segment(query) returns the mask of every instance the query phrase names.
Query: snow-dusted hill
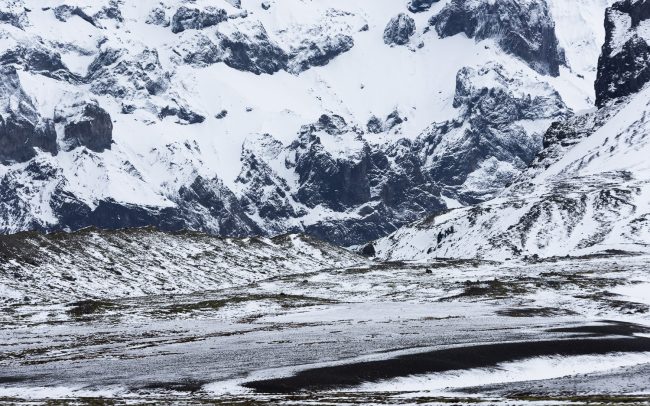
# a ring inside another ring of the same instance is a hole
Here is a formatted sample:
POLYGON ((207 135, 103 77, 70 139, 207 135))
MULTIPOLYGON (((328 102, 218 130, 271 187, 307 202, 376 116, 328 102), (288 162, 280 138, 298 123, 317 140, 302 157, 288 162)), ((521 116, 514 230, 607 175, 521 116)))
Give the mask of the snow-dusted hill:
POLYGON ((644 28, 650 23, 650 2, 627 0, 617 3, 607 11, 607 38, 600 61, 596 87, 599 97, 600 110, 555 123, 545 135, 545 148, 530 167, 508 188, 496 198, 477 206, 455 210, 420 221, 378 241, 374 247, 380 257, 394 259, 425 259, 437 257, 474 257, 503 259, 521 255, 556 256, 587 254, 609 250, 650 251, 650 139, 649 102, 650 98, 648 45, 650 41, 644 28))
POLYGON ((358 243, 387 234, 399 226, 445 208, 483 201, 495 195, 516 177, 542 148, 542 135, 551 123, 594 105, 595 67, 604 36, 603 17, 607 0, 551 1, 412 1, 408 4, 386 0, 279 1, 81 0, 1 0, 0 13, 0 231, 75 229, 91 225, 111 228, 153 225, 172 230, 187 228, 234 236, 302 231, 342 244, 358 243))
POLYGON ((344 249, 301 235, 282 235, 271 239, 263 238, 235 239, 214 237, 195 232, 166 233, 147 228, 111 231, 92 229, 86 229, 71 233, 54 233, 47 236, 31 232, 0 237, 0 303, 62 303, 80 299, 141 297, 146 295, 179 294, 220 290, 275 276, 318 271, 326 268, 355 266, 368 263, 365 259, 344 249))

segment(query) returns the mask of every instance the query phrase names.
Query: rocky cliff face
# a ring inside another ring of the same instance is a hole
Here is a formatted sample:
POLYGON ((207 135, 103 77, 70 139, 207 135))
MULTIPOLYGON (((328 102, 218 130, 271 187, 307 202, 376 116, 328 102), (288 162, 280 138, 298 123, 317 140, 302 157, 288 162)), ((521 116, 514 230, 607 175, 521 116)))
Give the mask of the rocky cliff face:
POLYGON ((606 29, 606 39, 599 62, 599 71, 595 86, 598 106, 603 107, 607 102, 622 96, 627 96, 640 90, 650 79, 650 1, 629 0, 617 2, 607 10, 605 25, 606 29))
POLYGON ((65 121, 63 142, 67 145, 64 147, 68 150, 83 146, 98 153, 111 148, 113 126, 110 115, 96 103, 91 103, 73 106, 74 112, 72 117, 59 117, 59 121, 65 121))
POLYGON ((469 37, 479 40, 492 39, 505 51, 521 58, 540 73, 559 76, 559 66, 565 63, 563 52, 559 47, 558 41, 555 30, 555 24, 546 2, 534 0, 476 1, 452 0, 442 11, 431 19, 430 23, 442 37, 446 37, 464 33, 469 37))
POLYGON ((264 208, 252 214, 271 222, 282 220, 289 223, 292 217, 318 209, 324 216, 347 212, 355 216, 347 222, 332 227, 320 222, 313 226, 307 225, 307 230, 322 238, 335 235, 337 240, 350 244, 368 239, 392 229, 396 223, 413 220, 425 213, 444 209, 442 194, 467 203, 481 201, 499 191, 530 163, 541 146, 542 138, 522 125, 531 118, 552 120, 564 117, 570 113, 558 94, 550 87, 541 85, 536 88, 520 76, 508 77, 502 65, 489 64, 478 70, 466 67, 458 73, 454 103, 460 116, 448 121, 434 124, 414 141, 403 139, 387 148, 383 145, 373 145, 366 140, 362 129, 348 123, 340 116, 323 115, 316 123, 304 126, 293 143, 283 148, 280 142, 267 135, 256 149, 257 153, 244 153, 244 169, 237 180, 245 186, 247 206, 264 208), (272 167, 291 173, 295 183, 287 184, 272 167), (270 210, 266 207, 269 201, 278 202, 281 211, 270 210), (266 185, 264 194, 259 193, 259 185, 266 185), (299 211, 285 209, 289 207, 300 207, 299 211), (522 88, 528 89, 532 93, 521 93, 522 88))
POLYGON ((422 139, 422 150, 426 153, 425 167, 430 177, 448 186, 455 198, 468 203, 475 203, 492 197, 510 183, 533 159, 542 146, 541 134, 525 128, 529 120, 548 120, 545 125, 567 116, 569 112, 558 93, 548 86, 526 83, 526 77, 507 72, 501 65, 489 64, 479 69, 463 68, 458 72, 456 80, 456 91, 453 102, 461 114, 459 118, 435 125, 422 139))
POLYGON ((484 201, 499 192, 527 166, 542 147, 542 135, 551 123, 589 106, 592 91, 588 72, 561 70, 563 62, 551 13, 545 2, 517 3, 412 1, 408 4, 380 2, 309 4, 294 0, 258 3, 245 1, 189 2, 174 0, 133 2, 102 0, 84 5, 62 1, 0 0, 0 66, 3 79, 0 88, 0 231, 75 229, 89 225, 109 228, 152 225, 168 230, 191 228, 215 234, 237 236, 302 231, 342 244, 355 244, 390 233, 402 225, 445 208, 484 201), (467 19, 461 28, 454 22, 467 19))
POLYGON ((57 153, 56 136, 52 120, 41 117, 22 87, 16 69, 11 66, 1 67, 0 74, 0 93, 4 95, 0 102, 0 109, 3 113, 0 117, 0 160, 7 163, 14 162, 24 162, 36 156, 37 148, 52 153, 57 153))

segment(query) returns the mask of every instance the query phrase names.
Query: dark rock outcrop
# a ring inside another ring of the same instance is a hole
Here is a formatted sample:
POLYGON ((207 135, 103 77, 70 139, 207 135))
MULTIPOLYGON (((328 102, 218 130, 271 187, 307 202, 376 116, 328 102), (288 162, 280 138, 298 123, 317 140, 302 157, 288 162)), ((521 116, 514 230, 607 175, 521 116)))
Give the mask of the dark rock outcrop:
POLYGON ((85 80, 90 83, 92 92, 101 95, 110 95, 119 99, 132 98, 141 93, 148 95, 158 95, 168 89, 170 85, 169 74, 162 67, 156 50, 147 48, 138 54, 133 55, 124 50, 119 50, 107 48, 102 50, 89 67, 85 80))
POLYGON ((272 233, 279 233, 287 231, 281 221, 291 218, 295 218, 305 213, 297 211, 295 201, 291 195, 291 189, 285 180, 274 171, 267 161, 277 158, 282 153, 283 145, 269 134, 264 134, 255 138, 247 139, 243 147, 241 159, 242 163, 242 168, 236 182, 242 186, 241 204, 245 211, 252 216, 256 215, 264 219, 272 233))
POLYGON ((616 3, 607 10, 605 23, 606 37, 599 60, 597 80, 595 84, 597 103, 599 107, 604 106, 608 101, 637 92, 650 80, 650 37, 647 33, 647 28, 650 18, 650 0, 624 0, 616 3))
POLYGON ((178 213, 174 216, 179 220, 176 225, 170 222, 162 216, 158 220, 165 223, 161 224, 163 229, 176 229, 187 228, 214 233, 216 230, 220 235, 240 237, 262 233, 259 227, 247 216, 238 199, 218 178, 208 179, 198 176, 190 185, 181 188, 178 195, 177 208, 178 213))
POLYGON ((107 149, 111 149, 113 125, 110 115, 96 103, 89 103, 82 106, 74 107, 79 111, 71 118, 69 118, 64 127, 64 134, 65 150, 71 150, 83 146, 95 152, 102 152, 107 149))
POLYGON ((398 111, 396 110, 389 114, 384 122, 385 131, 386 130, 390 130, 398 126, 403 123, 406 119, 401 117, 398 111))
POLYGON ((530 134, 518 123, 523 120, 548 118, 553 120, 566 117, 570 112, 557 92, 548 86, 541 85, 542 94, 534 97, 519 90, 524 86, 521 76, 513 75, 497 64, 488 64, 480 69, 462 68, 457 75, 454 107, 458 108, 460 115, 457 119, 433 125, 419 140, 421 149, 427 157, 426 170, 431 178, 439 181, 465 202, 474 203, 484 200, 503 188, 533 160, 542 147, 541 133, 538 138, 530 134), (473 173, 479 174, 477 183, 470 187, 473 173), (450 138, 456 140, 451 143, 446 142, 450 138))
POLYGON ((24 11, 22 12, 15 12, 8 10, 0 10, 0 22, 6 23, 18 28, 23 29, 27 19, 24 11))
POLYGON ((443 38, 463 33, 478 41, 486 39, 494 39, 503 50, 522 59, 532 68, 543 74, 558 76, 560 66, 565 63, 564 52, 559 46, 555 31, 555 25, 546 1, 532 0, 502 0, 498 1, 482 0, 473 1, 453 0, 438 14, 431 18, 430 24, 434 26, 438 34, 443 38))
POLYGON ((398 111, 393 111, 383 120, 375 116, 372 116, 367 123, 366 126, 368 132, 376 134, 388 131, 398 126, 403 123, 405 119, 401 117, 398 111))
POLYGON ((285 70, 296 75, 315 66, 324 66, 339 55, 348 51, 354 46, 354 39, 346 34, 324 35, 317 33, 312 37, 307 37, 302 41, 292 46, 288 53, 271 39, 263 25, 256 21, 245 21, 239 23, 236 30, 225 29, 218 32, 214 36, 199 32, 187 36, 185 40, 175 50, 185 63, 198 67, 202 67, 222 62, 234 69, 251 72, 257 74, 272 74, 281 70, 285 70))
POLYGON ((95 21, 93 17, 84 12, 80 7, 76 6, 72 6, 63 4, 63 5, 58 6, 53 9, 54 14, 57 19, 64 22, 68 20, 71 16, 77 16, 87 22, 94 26, 97 26, 95 21))
POLYGON ((213 7, 207 7, 203 10, 188 8, 182 5, 172 17, 171 24, 171 29, 173 33, 179 33, 186 30, 193 29, 201 29, 216 25, 228 19, 227 13, 225 10, 213 7))
POLYGON ((97 20, 101 20, 106 19, 113 20, 120 23, 124 21, 121 11, 119 5, 120 7, 121 0, 110 0, 108 6, 102 7, 102 9, 93 15, 93 19, 97 20))
POLYGON ((361 254, 366 257, 373 257, 376 255, 376 251, 374 245, 371 243, 363 247, 361 251, 361 254))
POLYGON ((180 106, 166 106, 162 108, 158 115, 160 119, 171 116, 175 116, 179 119, 176 122, 179 124, 196 124, 201 123, 205 121, 205 117, 202 115, 195 112, 184 106, 180 106))
POLYGON ((199 32, 192 36, 190 40, 180 44, 176 51, 182 58, 184 63, 199 67, 203 67, 224 61, 225 55, 225 50, 209 36, 199 32))
POLYGON ((242 157, 244 168, 237 181, 244 189, 244 204, 252 214, 256 214, 275 226, 286 228, 287 223, 306 214, 303 208, 323 207, 325 213, 333 212, 334 218, 330 219, 325 216, 321 221, 305 224, 303 230, 316 237, 349 245, 369 240, 393 230, 400 225, 413 220, 423 213, 438 210, 444 207, 440 202, 439 189, 425 178, 420 170, 422 164, 411 142, 406 140, 386 149, 369 145, 362 138, 360 129, 350 125, 340 116, 323 114, 317 122, 303 126, 297 139, 286 147, 268 136, 256 141, 256 148, 246 148, 242 157), (296 174, 297 188, 290 187, 272 168, 279 164, 296 174), (332 142, 349 145, 355 152, 342 155, 331 149, 332 142), (265 202, 274 202, 273 208, 266 208, 265 202), (345 212, 356 215, 337 218, 345 212), (321 141, 325 137, 330 138, 328 142, 321 141))
POLYGON ((397 45, 404 45, 408 43, 411 37, 415 32, 415 22, 413 18, 401 12, 400 14, 392 18, 389 22, 384 31, 383 38, 385 44, 390 45, 394 44, 397 45))
POLYGON ((56 133, 51 121, 46 121, 38 126, 22 117, 12 114, 10 114, 4 117, 0 114, 0 162, 4 163, 17 162, 25 162, 32 158, 36 155, 35 147, 54 153, 56 152, 56 133))
POLYGON ((370 149, 366 144, 353 156, 342 158, 335 157, 324 148, 318 136, 321 131, 333 136, 344 138, 357 138, 357 142, 363 142, 355 129, 348 127, 343 117, 322 115, 317 123, 303 127, 298 140, 290 147, 296 151, 296 159, 292 165, 299 176, 300 188, 296 196, 297 200, 309 207, 314 207, 320 205, 336 210, 343 210, 347 207, 366 202, 370 199, 370 188, 368 177, 370 149))
POLYGON ((0 65, 10 65, 19 66, 25 70, 30 71, 59 80, 68 81, 74 83, 79 83, 83 79, 70 72, 62 61, 59 53, 50 50, 38 44, 30 44, 29 46, 21 45, 15 47, 7 50, 0 55, 0 65))
POLYGON ((21 66, 28 70, 39 72, 55 72, 61 70, 67 70, 61 59, 60 55, 44 48, 19 46, 15 48, 8 50, 0 56, 0 64, 4 65, 11 64, 16 64, 21 66))
POLYGON ((300 46, 293 49, 289 56, 289 63, 288 70, 293 73, 297 74, 315 66, 325 66, 334 58, 350 50, 354 45, 354 40, 351 36, 343 34, 337 34, 337 35, 320 38, 303 42, 300 46))
POLYGON ((377 134, 383 132, 383 124, 382 120, 375 116, 372 116, 368 121, 366 127, 368 132, 371 133, 377 134))
POLYGON ((27 161, 36 155, 36 148, 55 154, 57 150, 56 141, 56 134, 52 120, 47 119, 40 116, 29 97, 23 90, 15 66, 0 67, 0 162, 6 163, 27 161))
POLYGON ((157 8, 152 9, 147 18, 145 23, 155 25, 159 25, 165 27, 170 26, 170 22, 168 18, 164 9, 160 7, 155 7, 157 8))
POLYGON ((266 30, 261 23, 252 23, 247 25, 245 30, 232 32, 227 34, 222 33, 218 33, 218 37, 220 46, 224 51, 223 62, 234 69, 251 72, 259 75, 263 73, 272 74, 276 72, 287 68, 288 58, 287 53, 270 39, 266 30))
POLYGON ((439 1, 440 0, 411 0, 409 3, 408 8, 410 12, 416 13, 426 11, 430 9, 434 2, 435 3, 439 1))

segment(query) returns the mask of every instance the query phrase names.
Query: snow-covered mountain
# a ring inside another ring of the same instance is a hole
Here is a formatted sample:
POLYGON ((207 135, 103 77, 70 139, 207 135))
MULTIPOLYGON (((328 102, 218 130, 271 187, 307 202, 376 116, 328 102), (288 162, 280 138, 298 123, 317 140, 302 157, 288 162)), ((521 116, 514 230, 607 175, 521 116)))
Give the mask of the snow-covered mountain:
POLYGON ((529 168, 510 186, 496 198, 482 204, 429 217, 376 242, 373 247, 380 257, 394 259, 425 259, 439 257, 476 257, 501 259, 523 255, 543 257, 588 254, 611 250, 650 251, 650 139, 650 122, 648 118, 650 111, 650 56, 648 52, 650 41, 646 28, 650 26, 650 1, 624 0, 617 3, 607 10, 606 26, 607 34, 599 64, 596 89, 601 109, 554 123, 545 135, 544 149, 529 168))
POLYGON ((1 0, 0 13, 0 231, 75 229, 91 225, 107 228, 153 226, 168 230, 193 229, 220 235, 239 236, 302 231, 341 244, 355 244, 385 235, 427 214, 492 198, 521 173, 543 147, 543 134, 552 123, 594 106, 597 59, 605 34, 602 22, 608 0, 565 1, 459 0, 394 2, 389 0, 272 1, 227 0, 1 0))

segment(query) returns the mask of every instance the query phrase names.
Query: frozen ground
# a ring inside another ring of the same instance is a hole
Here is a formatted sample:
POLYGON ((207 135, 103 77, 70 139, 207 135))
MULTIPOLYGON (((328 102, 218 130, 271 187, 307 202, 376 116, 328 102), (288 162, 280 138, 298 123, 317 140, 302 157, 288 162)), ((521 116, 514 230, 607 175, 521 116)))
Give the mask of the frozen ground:
MULTIPOLYGON (((649 309, 650 257, 624 254, 557 259, 534 262, 438 261, 431 263, 371 263, 359 258, 357 266, 309 267, 239 279, 228 287, 195 293, 111 296, 111 290, 96 293, 91 301, 57 300, 32 299, 31 303, 5 301, 0 321, 0 403, 141 403, 145 402, 240 404, 289 403, 369 404, 518 403, 535 402, 546 404, 569 400, 580 403, 647 403, 650 399, 650 328, 649 309)), ((202 271, 186 270, 197 281, 202 271)))

